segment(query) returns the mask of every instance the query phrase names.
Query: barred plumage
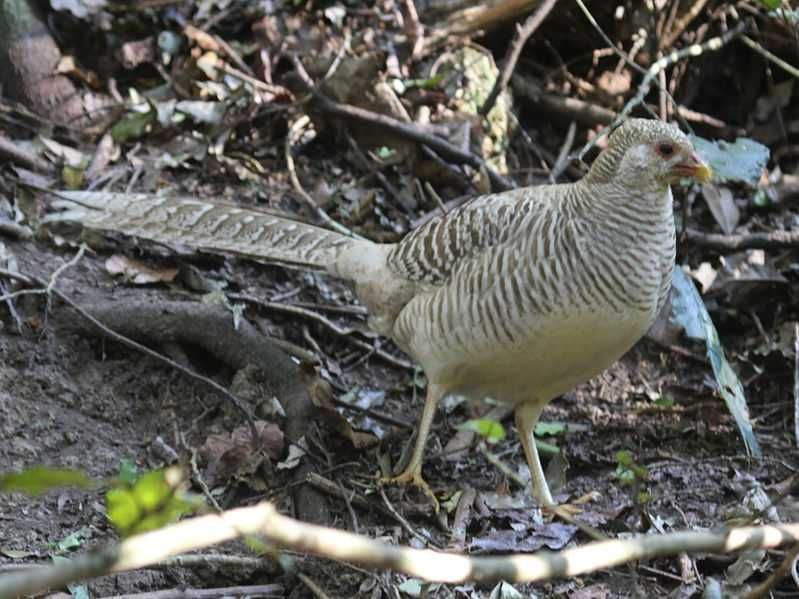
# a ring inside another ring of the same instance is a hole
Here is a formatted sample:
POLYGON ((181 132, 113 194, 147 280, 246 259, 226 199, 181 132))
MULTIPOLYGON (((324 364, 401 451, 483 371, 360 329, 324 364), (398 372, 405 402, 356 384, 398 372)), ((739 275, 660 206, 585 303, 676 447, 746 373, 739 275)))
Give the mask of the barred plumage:
POLYGON ((438 400, 450 392, 514 403, 524 450, 533 476, 535 496, 544 504, 552 503, 531 433, 543 407, 551 399, 603 370, 632 346, 650 327, 668 294, 674 261, 675 239, 670 182, 684 175, 706 180, 710 171, 695 155, 688 139, 672 125, 632 118, 616 130, 584 179, 573 184, 532 187, 477 198, 446 215, 438 216, 393 245, 376 244, 262 212, 194 200, 137 195, 61 191, 53 205, 68 209, 47 218, 77 221, 90 228, 115 231, 159 241, 325 270, 352 281, 370 313, 370 326, 391 337, 423 367, 430 385, 411 464, 395 482, 412 482, 428 489, 421 476, 423 448, 438 400))

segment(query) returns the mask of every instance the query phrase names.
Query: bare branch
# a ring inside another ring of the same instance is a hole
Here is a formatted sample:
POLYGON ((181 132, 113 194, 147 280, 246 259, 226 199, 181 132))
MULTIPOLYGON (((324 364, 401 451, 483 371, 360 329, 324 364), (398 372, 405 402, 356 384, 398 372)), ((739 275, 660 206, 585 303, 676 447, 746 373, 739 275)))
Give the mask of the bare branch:
POLYGON ((727 553, 753 548, 775 548, 785 544, 799 542, 799 523, 746 527, 704 532, 680 532, 595 542, 557 552, 543 552, 502 556, 472 556, 391 545, 345 531, 306 523, 279 514, 271 503, 263 502, 257 505, 189 519, 169 527, 130 538, 115 547, 77 557, 72 560, 0 577, 0 599, 13 599, 20 595, 37 593, 48 588, 56 588, 77 580, 109 573, 145 567, 171 556, 248 535, 261 535, 269 542, 282 548, 373 568, 389 569, 426 580, 450 583, 481 581, 533 582, 588 573, 638 560, 689 553, 727 553))

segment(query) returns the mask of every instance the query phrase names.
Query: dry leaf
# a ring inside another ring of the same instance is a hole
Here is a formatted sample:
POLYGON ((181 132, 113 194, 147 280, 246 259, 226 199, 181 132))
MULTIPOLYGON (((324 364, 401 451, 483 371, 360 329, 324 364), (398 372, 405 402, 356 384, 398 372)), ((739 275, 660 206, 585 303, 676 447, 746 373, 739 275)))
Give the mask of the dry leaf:
POLYGON ((178 274, 178 268, 173 268, 157 269, 151 268, 137 260, 120 255, 113 255, 106 260, 105 265, 107 272, 113 275, 122 275, 130 282, 137 284, 148 284, 162 282, 172 282, 178 274))

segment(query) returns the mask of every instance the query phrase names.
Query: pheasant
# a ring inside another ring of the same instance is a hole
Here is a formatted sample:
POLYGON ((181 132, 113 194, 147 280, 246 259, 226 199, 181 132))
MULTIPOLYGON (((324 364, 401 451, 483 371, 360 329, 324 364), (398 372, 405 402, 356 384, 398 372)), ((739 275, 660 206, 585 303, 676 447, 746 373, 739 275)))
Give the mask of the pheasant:
POLYGON ((534 498, 545 507, 555 505, 538 456, 533 431, 542 411, 549 401, 606 369, 644 335, 667 298, 676 256, 671 184, 683 178, 709 182, 712 172, 694 151, 689 138, 672 125, 648 119, 629 119, 611 133, 606 146, 583 178, 575 183, 527 187, 475 198, 451 212, 437 216, 393 244, 379 244, 258 211, 203 201, 151 195, 92 192, 58 192, 49 221, 75 221, 89 228, 324 271, 352 282, 359 300, 368 308, 370 328, 392 339, 422 366, 429 384, 412 456, 406 470, 388 482, 418 485, 436 501, 421 472, 424 450, 438 402, 449 393, 510 403, 531 475, 534 498))

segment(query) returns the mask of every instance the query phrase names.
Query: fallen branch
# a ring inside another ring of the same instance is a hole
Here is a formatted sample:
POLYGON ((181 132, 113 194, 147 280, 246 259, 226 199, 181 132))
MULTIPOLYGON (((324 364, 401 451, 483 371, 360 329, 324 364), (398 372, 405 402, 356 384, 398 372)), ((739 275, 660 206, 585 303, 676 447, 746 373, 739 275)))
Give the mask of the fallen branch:
POLYGON ((215 588, 193 589, 184 587, 157 591, 110 596, 103 599, 214 599, 235 596, 258 597, 279 599, 285 597, 285 587, 280 584, 267 584, 265 585, 255 585, 215 588))
POLYGON ((522 49, 532 34, 536 31, 557 2, 559 0, 543 0, 535 12, 528 17, 522 26, 517 26, 515 38, 509 47, 503 63, 500 75, 496 80, 488 97, 480 109, 479 114, 484 117, 490 112, 499 96, 505 89, 509 83, 522 49))
POLYGON ((51 173, 55 170, 52 164, 16 143, 7 137, 0 135, 0 156, 4 156, 12 162, 35 171, 43 173, 51 173))
MULTIPOLYGON (((574 121, 584 126, 591 127, 598 125, 609 125, 617 118, 618 113, 608 108, 579 99, 561 95, 546 91, 540 83, 528 75, 515 73, 512 78, 512 86, 517 94, 523 96, 545 111, 556 115, 568 121, 574 121)), ((718 129, 718 135, 723 136, 744 134, 744 130, 730 125, 725 122, 706 114, 689 109, 681 105, 676 105, 676 111, 685 121, 697 123, 718 129)))
POLYGON ((762 249, 771 250, 794 249, 799 247, 799 230, 786 231, 782 230, 764 233, 734 234, 730 235, 707 233, 694 229, 686 229, 683 235, 682 240, 693 245, 723 252, 731 252, 749 249, 762 249))
POLYGON ((709 532, 680 532, 595 542, 557 552, 475 557, 465 555, 395 546, 341 530, 305 523, 280 514, 270 502, 263 502, 257 505, 190 519, 162 529, 129 538, 118 545, 62 562, 0 577, 0 599, 14 599, 19 596, 61 587, 72 582, 105 574, 145 567, 171 556, 248 535, 262 535, 266 541, 282 548, 373 568, 388 569, 426 580, 448 583, 462 583, 466 581, 505 581, 515 583, 533 582, 588 573, 638 560, 689 553, 726 553, 755 548, 771 549, 786 544, 799 542, 799 523, 745 527, 709 532))
POLYGON ((458 36, 468 36, 477 32, 493 28, 502 23, 518 17, 534 9, 540 4, 542 0, 492 0, 485 2, 473 3, 465 8, 452 12, 442 22, 435 24, 427 37, 425 38, 421 55, 427 55, 440 45, 446 42, 448 38, 458 36))

